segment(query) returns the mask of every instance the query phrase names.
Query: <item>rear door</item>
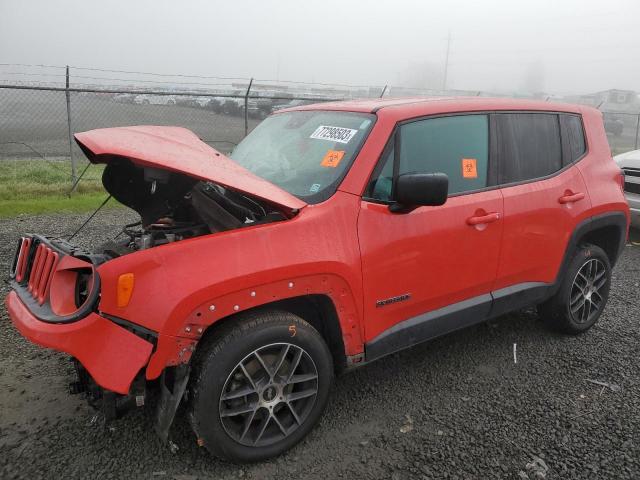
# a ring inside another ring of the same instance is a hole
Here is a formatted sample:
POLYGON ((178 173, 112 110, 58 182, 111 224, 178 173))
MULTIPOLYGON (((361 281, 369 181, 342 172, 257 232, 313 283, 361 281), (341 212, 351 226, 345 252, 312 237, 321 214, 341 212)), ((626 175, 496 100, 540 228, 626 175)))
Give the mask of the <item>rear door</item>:
POLYGON ((496 181, 489 160, 489 116, 485 114, 468 114, 424 119, 403 124, 389 143, 362 203, 358 223, 358 233, 361 250, 364 290, 365 333, 368 342, 400 322, 410 319, 409 331, 391 349, 398 349, 463 326, 465 321, 472 323, 482 320, 490 307, 490 293, 496 276, 502 231, 502 197, 499 188, 490 189, 496 181), (408 213, 392 213, 388 207, 393 201, 393 180, 400 174, 409 172, 446 173, 449 178, 449 197, 445 205, 434 207, 420 207, 408 213), (441 316, 462 309, 471 309, 473 314, 453 320, 441 316), (450 309, 430 316, 423 314, 444 308, 450 309))
MULTIPOLYGON (((496 151, 499 181, 504 199, 504 235, 495 288, 496 299, 521 289, 532 289, 539 283, 538 293, 544 292, 544 284, 554 283, 572 232, 580 221, 585 217, 590 205, 585 184, 579 171, 574 164, 586 151, 580 117, 566 114, 538 112, 534 113, 498 113, 493 116, 496 136, 496 151)), ((536 299, 528 299, 527 304, 536 299)))

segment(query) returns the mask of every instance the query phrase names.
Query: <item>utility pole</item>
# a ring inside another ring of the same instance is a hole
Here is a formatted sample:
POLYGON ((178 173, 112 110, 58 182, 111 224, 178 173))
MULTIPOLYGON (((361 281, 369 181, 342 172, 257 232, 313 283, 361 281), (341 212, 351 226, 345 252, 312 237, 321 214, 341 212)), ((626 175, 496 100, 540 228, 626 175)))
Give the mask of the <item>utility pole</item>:
POLYGON ((450 52, 451 36, 451 30, 448 31, 447 41, 445 61, 442 88, 443 91, 446 91, 447 85, 447 80, 449 61, 450 52))

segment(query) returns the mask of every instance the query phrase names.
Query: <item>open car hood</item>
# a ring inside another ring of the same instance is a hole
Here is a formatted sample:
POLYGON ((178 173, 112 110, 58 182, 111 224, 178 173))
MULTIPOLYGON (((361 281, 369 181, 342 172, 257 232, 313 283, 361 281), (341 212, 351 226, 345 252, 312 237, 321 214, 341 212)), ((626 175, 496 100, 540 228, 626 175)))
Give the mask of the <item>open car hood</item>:
POLYGON ((184 174, 200 180, 210 181, 239 192, 249 194, 281 208, 290 214, 304 207, 306 203, 286 191, 249 171, 203 142, 190 130, 179 127, 151 126, 133 126, 98 129, 74 134, 77 143, 92 163, 109 163, 115 158, 124 157, 139 166, 163 169, 184 174))

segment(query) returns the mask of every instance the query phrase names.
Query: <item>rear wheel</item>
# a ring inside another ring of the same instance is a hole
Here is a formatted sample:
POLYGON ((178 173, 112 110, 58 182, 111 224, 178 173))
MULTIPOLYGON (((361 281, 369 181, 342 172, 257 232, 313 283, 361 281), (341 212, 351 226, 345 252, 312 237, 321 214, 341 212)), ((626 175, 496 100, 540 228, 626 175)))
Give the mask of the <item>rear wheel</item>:
POLYGON ((574 334, 585 332, 594 325, 602 313, 607 302, 611 280, 611 268, 609 260, 606 254, 601 248, 594 245, 583 245, 571 261, 562 284, 557 294, 549 300, 537 307, 543 321, 553 328, 567 333, 574 334))
POLYGON ((195 360, 195 369, 191 387, 191 422, 196 434, 211 453, 225 459, 245 462, 258 461, 280 454, 300 441, 315 425, 325 409, 333 373, 331 356, 325 342, 317 331, 302 319, 290 313, 275 311, 247 315, 222 328, 210 341, 203 345, 195 360))

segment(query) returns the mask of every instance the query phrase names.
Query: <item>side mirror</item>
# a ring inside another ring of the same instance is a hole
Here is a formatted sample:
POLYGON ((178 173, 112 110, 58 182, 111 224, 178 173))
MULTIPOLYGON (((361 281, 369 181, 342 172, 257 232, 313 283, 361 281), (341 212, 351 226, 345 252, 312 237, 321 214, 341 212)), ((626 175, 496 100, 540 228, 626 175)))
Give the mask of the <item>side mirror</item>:
POLYGON ((392 212, 404 212, 412 210, 419 206, 437 206, 442 205, 446 202, 448 195, 448 175, 441 173, 407 173, 399 176, 397 180, 395 194, 396 202, 389 207, 392 212))

